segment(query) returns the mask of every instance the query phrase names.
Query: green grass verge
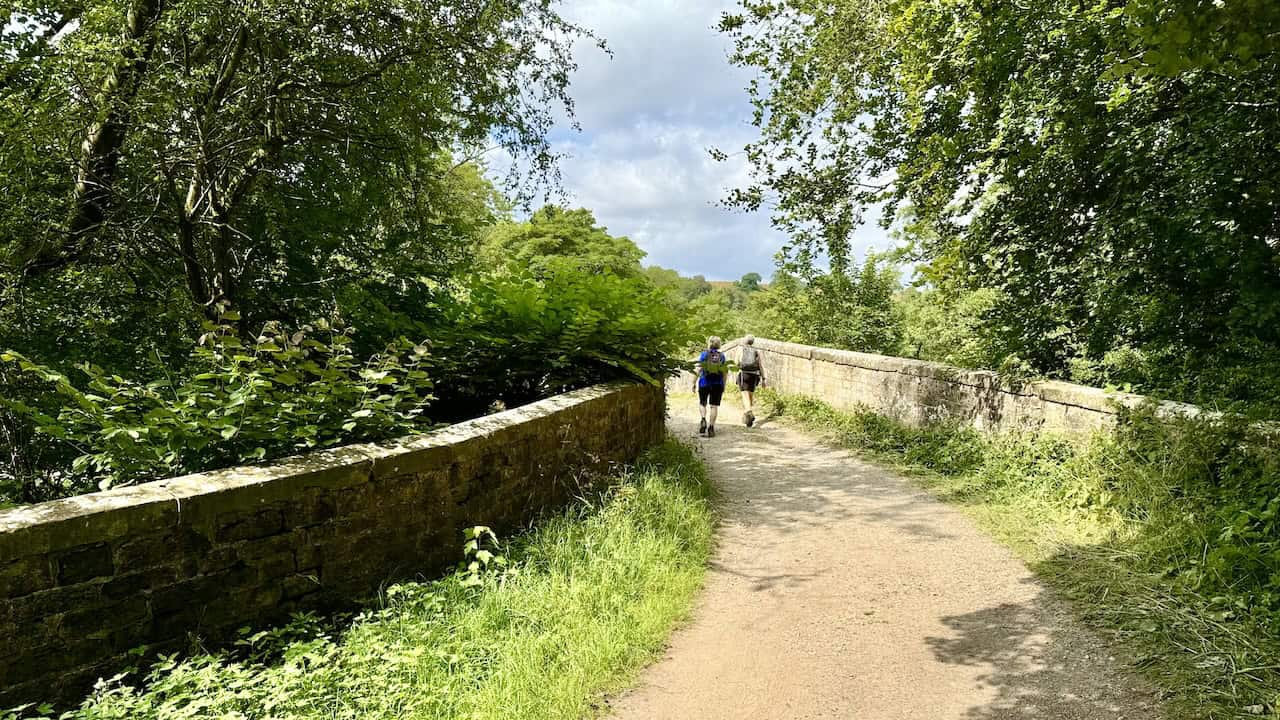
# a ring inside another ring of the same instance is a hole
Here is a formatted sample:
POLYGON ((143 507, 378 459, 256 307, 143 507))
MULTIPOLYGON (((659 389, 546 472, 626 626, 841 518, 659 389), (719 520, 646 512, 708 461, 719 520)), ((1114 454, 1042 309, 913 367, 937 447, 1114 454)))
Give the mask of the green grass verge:
POLYGON ((1243 423, 1157 420, 1148 410, 1123 416, 1117 431, 1076 442, 1043 434, 983 435, 968 427, 944 424, 915 430, 869 411, 839 412, 819 401, 767 392, 762 396, 768 411, 838 444, 905 471, 945 500, 961 505, 990 532, 1016 550, 1041 577, 1069 599, 1086 623, 1120 640, 1132 659, 1164 694, 1171 718, 1208 719, 1280 717, 1280 469, 1275 436, 1265 437, 1243 423))
MULTIPOLYGON (((304 616, 291 625, 250 636, 238 654, 204 654, 160 663, 140 685, 108 683, 66 718, 138 720, 184 718, 254 719, 348 718, 373 719, 574 719, 592 716, 605 693, 622 689, 661 648, 674 625, 686 615, 703 577, 711 546, 713 518, 705 469, 689 448, 668 440, 607 490, 540 524, 535 530, 496 550, 506 563, 490 562, 439 581, 390 587, 383 606, 337 626, 304 616)), ((486 560, 493 547, 483 536, 475 557, 486 560)))

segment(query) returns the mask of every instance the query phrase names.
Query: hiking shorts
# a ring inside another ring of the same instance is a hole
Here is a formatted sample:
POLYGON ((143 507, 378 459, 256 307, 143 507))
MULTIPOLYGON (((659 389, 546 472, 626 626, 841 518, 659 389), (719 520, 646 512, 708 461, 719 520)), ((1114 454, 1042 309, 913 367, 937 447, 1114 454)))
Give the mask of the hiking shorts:
POLYGON ((755 392, 762 379, 760 373, 744 372, 738 372, 737 383, 740 390, 746 392, 755 392))
POLYGON ((698 391, 700 405, 710 405, 716 408, 720 406, 725 387, 724 385, 708 385, 706 386, 699 386, 698 391))

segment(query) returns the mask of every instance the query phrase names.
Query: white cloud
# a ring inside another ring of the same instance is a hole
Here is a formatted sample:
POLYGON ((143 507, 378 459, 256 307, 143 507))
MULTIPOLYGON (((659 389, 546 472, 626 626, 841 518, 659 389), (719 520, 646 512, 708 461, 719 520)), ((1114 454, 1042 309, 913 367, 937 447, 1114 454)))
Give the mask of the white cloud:
MULTIPOLYGON (((561 167, 568 204, 589 208, 612 233, 632 237, 649 255, 646 261, 714 279, 735 279, 748 272, 772 275, 775 255, 787 239, 771 227, 765 214, 744 214, 717 206, 718 201, 748 178, 745 159, 736 157, 724 163, 712 160, 707 151, 714 146, 734 153, 754 136, 745 89, 749 75, 727 63, 728 40, 714 29, 722 12, 734 6, 725 0, 569 0, 563 7, 564 15, 603 36, 613 53, 612 59, 586 42, 579 46, 572 90, 582 134, 557 131, 557 150, 568 155, 561 167)), ((857 248, 888 246, 884 233, 874 226, 859 233, 857 248)))

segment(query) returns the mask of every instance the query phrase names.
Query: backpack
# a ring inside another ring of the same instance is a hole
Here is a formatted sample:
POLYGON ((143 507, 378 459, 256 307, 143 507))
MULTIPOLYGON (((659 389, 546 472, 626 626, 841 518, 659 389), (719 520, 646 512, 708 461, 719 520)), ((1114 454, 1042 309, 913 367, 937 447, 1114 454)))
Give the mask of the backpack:
POLYGON ((739 366, 741 371, 751 373, 758 373, 760 368, 760 364, 758 351, 753 346, 743 346, 741 353, 741 360, 739 366))
POLYGON ((702 366, 704 375, 724 375, 728 370, 728 365, 725 355, 719 350, 711 349, 707 351, 705 358, 702 362, 702 366))

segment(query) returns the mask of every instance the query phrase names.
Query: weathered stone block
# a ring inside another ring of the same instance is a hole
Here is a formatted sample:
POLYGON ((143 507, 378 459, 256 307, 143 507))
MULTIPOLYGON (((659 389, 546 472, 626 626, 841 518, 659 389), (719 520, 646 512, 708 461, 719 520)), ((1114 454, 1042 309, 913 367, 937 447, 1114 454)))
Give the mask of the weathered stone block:
POLYGON ((318 592, 322 587, 319 577, 320 570, 316 568, 311 568, 285 578, 282 582, 282 593, 284 598, 294 600, 318 592))
POLYGON ((294 553, 290 551, 269 555, 264 555, 247 562, 250 567, 257 571, 259 578, 263 581, 283 578, 295 572, 297 567, 294 553))
POLYGON ((149 598, 153 613, 157 615, 168 615, 192 606, 197 607, 216 600, 225 594, 238 588, 252 585, 258 578, 257 572, 242 563, 226 570, 185 580, 154 590, 149 598))
POLYGON ((155 483, 0 511, 0 563, 41 553, 55 554, 133 534, 151 532, 173 520, 173 504, 171 497, 162 502, 163 492, 154 487, 155 483))
POLYGON ((336 499, 329 493, 325 492, 312 496, 305 496, 292 503, 288 504, 284 509, 284 529, 290 529, 304 528, 324 523, 333 519, 337 515, 336 499))
POLYGON ((140 570, 169 562, 181 554, 180 539, 175 534, 163 533, 136 537, 126 538, 116 544, 113 551, 114 564, 118 571, 126 572, 140 570))
POLYGON ((102 584, 100 591, 101 595, 105 600, 112 601, 133 596, 159 588, 171 585, 178 580, 178 571, 176 566, 171 565, 150 568, 137 572, 119 575, 102 584))
POLYGON ((1059 382, 1034 383, 1022 388, 1002 385, 994 372, 963 370, 935 363, 821 348, 757 339, 756 348, 761 352, 770 385, 781 392, 817 397, 843 410, 864 407, 914 426, 937 421, 962 421, 983 430, 1000 431, 1032 426, 1069 434, 1085 435, 1113 424, 1116 405, 1131 401, 1131 396, 1059 382))
POLYGON ((59 587, 13 599, 7 602, 9 621, 20 627, 40 620, 45 617, 57 615, 86 607, 99 607, 107 602, 101 597, 101 585, 96 583, 86 583, 79 585, 59 587))
POLYGON ((179 607, 171 609, 165 612, 157 612, 153 605, 153 618, 151 624, 151 636, 149 640, 154 641, 155 637, 174 638, 186 638, 189 633, 194 633, 199 628, 202 606, 191 604, 185 604, 179 607))
POLYGON ((54 582, 48 558, 42 555, 37 555, 12 561, 0 567, 0 598, 10 598, 19 597, 51 588, 54 582))
POLYGON ((237 628, 249 621, 257 621, 278 605, 282 597, 281 586, 277 583, 271 585, 227 592, 203 604, 199 612, 199 631, 221 635, 224 630, 237 628))
POLYGON ((46 648, 30 657, 0 665, 0 688, 17 685, 48 676, 57 676, 66 671, 82 666, 94 664, 111 654, 110 645, 104 640, 82 640, 72 643, 65 643, 55 647, 46 648))
POLYGON ((9 657, 20 657, 49 646, 60 644, 61 614, 41 618, 20 625, 11 623, 0 625, 0 658, 9 657))
POLYGON ((105 543, 99 543, 54 556, 54 561, 57 567, 57 581, 59 585, 72 585, 96 578, 110 576, 114 571, 114 564, 110 547, 105 543))
POLYGON ((61 624, 61 633, 64 638, 72 642, 79 638, 103 639, 110 636, 110 631, 119 628, 149 620, 151 616, 150 605, 145 597, 136 596, 111 605, 72 611, 63 616, 61 624))
POLYGON ((268 509, 246 515, 241 513, 229 513, 219 517, 219 527, 216 537, 218 542, 228 543, 265 537, 279 533, 283 530, 284 525, 283 514, 279 509, 268 509))
POLYGON ((113 652, 118 653, 124 653, 148 646, 154 630, 154 624, 152 618, 147 618, 146 620, 117 628, 111 631, 106 638, 113 652))
POLYGON ((214 575, 226 571, 242 563, 236 545, 223 545, 210 548, 204 553, 197 556, 196 570, 191 576, 214 575))

